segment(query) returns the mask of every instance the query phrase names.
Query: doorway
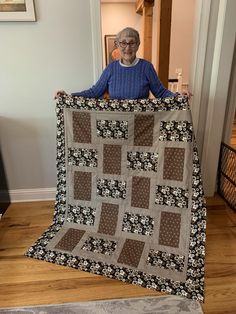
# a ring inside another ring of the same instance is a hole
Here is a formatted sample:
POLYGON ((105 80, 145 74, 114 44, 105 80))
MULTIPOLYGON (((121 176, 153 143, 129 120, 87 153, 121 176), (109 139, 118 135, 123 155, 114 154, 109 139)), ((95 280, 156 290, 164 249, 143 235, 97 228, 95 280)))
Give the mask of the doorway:
MULTIPOLYGON (((178 75, 181 75, 183 89, 188 89, 190 73, 191 69, 190 68, 192 49, 192 40, 193 24, 195 9, 195 4, 196 0, 174 0, 172 3, 171 26, 170 47, 170 57, 168 65, 169 69, 169 79, 177 79, 178 75)), ((101 0, 101 21, 102 35, 103 57, 103 67, 105 69, 107 56, 106 36, 113 36, 119 32, 122 29, 128 26, 132 27, 138 30, 142 39, 143 37, 143 16, 136 13, 136 3, 141 2, 136 0, 123 1, 109 0, 101 0)), ((152 57, 150 61, 152 62, 158 74, 159 70, 159 58, 158 53, 159 49, 158 45, 159 39, 159 24, 158 24, 160 5, 161 0, 155 0, 153 8, 152 39, 152 57)), ((143 58, 144 54, 143 43, 143 39, 136 57, 143 58)))

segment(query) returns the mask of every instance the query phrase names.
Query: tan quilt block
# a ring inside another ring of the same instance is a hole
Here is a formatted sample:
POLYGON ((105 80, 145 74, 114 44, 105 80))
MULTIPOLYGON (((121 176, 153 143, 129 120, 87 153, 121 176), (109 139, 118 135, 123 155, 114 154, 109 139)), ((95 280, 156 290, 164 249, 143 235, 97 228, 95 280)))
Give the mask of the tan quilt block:
POLYGON ((139 114, 135 115, 134 126, 134 145, 137 146, 152 146, 153 142, 154 119, 154 116, 152 115, 137 115, 139 114))
POLYGON ((74 142, 83 143, 91 143, 91 118, 90 113, 87 113, 74 111, 72 115, 73 134, 73 138, 74 142))
POLYGON ((106 174, 121 174, 121 146, 119 145, 114 145, 104 144, 103 157, 103 173, 106 174))
POLYGON ((121 263, 132 266, 133 267, 137 267, 139 263, 145 243, 144 242, 128 239, 126 239, 120 255, 118 259, 118 263, 121 263))
POLYGON ((75 171, 74 174, 74 198, 77 200, 83 200, 90 201, 91 199, 91 192, 92 174, 89 172, 75 171))
POLYGON ((179 245, 180 231, 181 219, 181 215, 177 213, 165 212, 164 210, 161 214, 160 226, 159 243, 161 245, 173 247, 178 247, 179 245))
POLYGON ((132 181, 132 191, 131 202, 131 206, 135 207, 144 208, 149 208, 150 187, 150 178, 145 177, 133 176, 132 181))
POLYGON ((116 204, 102 203, 101 213, 99 226, 98 231, 100 233, 108 234, 110 235, 114 235, 116 231, 118 217, 119 209, 119 205, 116 204))
POLYGON ((166 147, 164 151, 164 162, 163 179, 179 181, 183 181, 184 166, 185 154, 185 150, 184 148, 170 147, 166 147))
POLYGON ((71 252, 80 241, 83 236, 85 232, 84 230, 79 230, 71 228, 70 228, 61 239, 57 244, 55 247, 56 249, 60 249, 62 250, 71 252))

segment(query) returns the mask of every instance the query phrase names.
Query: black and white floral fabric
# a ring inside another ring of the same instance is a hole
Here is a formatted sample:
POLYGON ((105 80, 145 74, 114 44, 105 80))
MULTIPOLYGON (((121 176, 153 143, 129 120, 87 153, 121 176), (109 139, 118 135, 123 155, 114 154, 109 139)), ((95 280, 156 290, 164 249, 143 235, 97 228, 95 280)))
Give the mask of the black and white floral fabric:
POLYGON ((174 270, 175 271, 182 272, 184 267, 184 263, 185 257, 180 255, 159 251, 151 250, 149 253, 147 263, 149 265, 166 269, 174 270))
POLYGON ((93 149, 79 148, 69 148, 68 151, 68 165, 78 166, 97 167, 97 158, 98 158, 97 154, 97 150, 93 149))
POLYGON ((102 179, 98 179, 97 182, 97 195, 104 197, 120 198, 125 199, 126 195, 126 182, 121 181, 117 180, 102 179))
POLYGON ((101 238, 99 239, 100 238, 89 237, 85 242, 84 246, 81 248, 84 250, 93 252, 107 255, 111 255, 113 254, 115 250, 117 245, 116 241, 109 240, 105 240, 101 238))
POLYGON ((153 230, 154 220, 152 217, 148 216, 144 216, 136 214, 129 213, 125 213, 123 217, 123 220, 122 231, 140 234, 145 235, 151 235, 153 234, 153 230))
POLYGON ((172 141, 191 142, 192 140, 192 135, 193 133, 192 124, 187 121, 176 121, 172 120, 174 121, 161 121, 160 128, 160 133, 159 140, 162 141, 172 141))
POLYGON ((128 137, 128 125, 127 121, 122 121, 102 120, 98 120, 97 123, 97 136, 99 137, 106 138, 123 139, 127 139, 128 137))
POLYGON ((96 210, 97 209, 89 207, 83 206, 76 206, 68 205, 68 207, 67 222, 82 224, 87 225, 94 225, 96 210))
POLYGON ((157 172, 158 162, 158 153, 142 152, 128 152, 127 155, 127 168, 131 170, 138 170, 149 171, 153 171, 157 172))
POLYGON ((157 185, 156 188, 156 194, 155 203, 160 205, 164 205, 173 206, 181 208, 187 208, 188 206, 188 199, 189 195, 188 190, 185 190, 179 187, 163 186, 157 185))

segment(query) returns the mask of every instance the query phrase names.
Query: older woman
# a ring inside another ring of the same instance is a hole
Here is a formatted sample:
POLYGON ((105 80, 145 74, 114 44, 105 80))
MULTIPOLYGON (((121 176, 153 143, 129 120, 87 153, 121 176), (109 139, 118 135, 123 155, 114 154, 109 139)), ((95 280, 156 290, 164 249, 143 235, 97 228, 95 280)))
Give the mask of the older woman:
MULTIPOLYGON (((175 95, 165 88, 160 81, 152 64, 146 60, 135 57, 140 44, 140 39, 139 34, 134 28, 127 27, 119 32, 116 37, 116 44, 120 53, 120 60, 114 61, 106 67, 96 84, 89 89, 79 92, 72 93, 72 96, 79 96, 93 98, 102 98, 105 92, 109 93, 109 99, 140 99, 149 97, 150 90, 155 97, 167 97, 175 95)), ((57 95, 65 92, 63 91, 59 91, 57 95)))

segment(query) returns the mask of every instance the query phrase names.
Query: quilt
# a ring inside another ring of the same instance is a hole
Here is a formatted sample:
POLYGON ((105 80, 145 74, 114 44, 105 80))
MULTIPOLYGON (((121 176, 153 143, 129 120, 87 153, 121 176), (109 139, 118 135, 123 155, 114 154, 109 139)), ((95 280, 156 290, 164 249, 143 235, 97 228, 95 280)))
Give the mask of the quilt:
POLYGON ((53 222, 34 244, 26 251, 26 256, 90 272, 144 287, 204 302, 204 269, 206 218, 206 209, 201 177, 198 154, 195 141, 188 98, 180 94, 174 97, 134 100, 110 100, 65 96, 59 97, 56 104, 57 124, 57 192, 53 222))

